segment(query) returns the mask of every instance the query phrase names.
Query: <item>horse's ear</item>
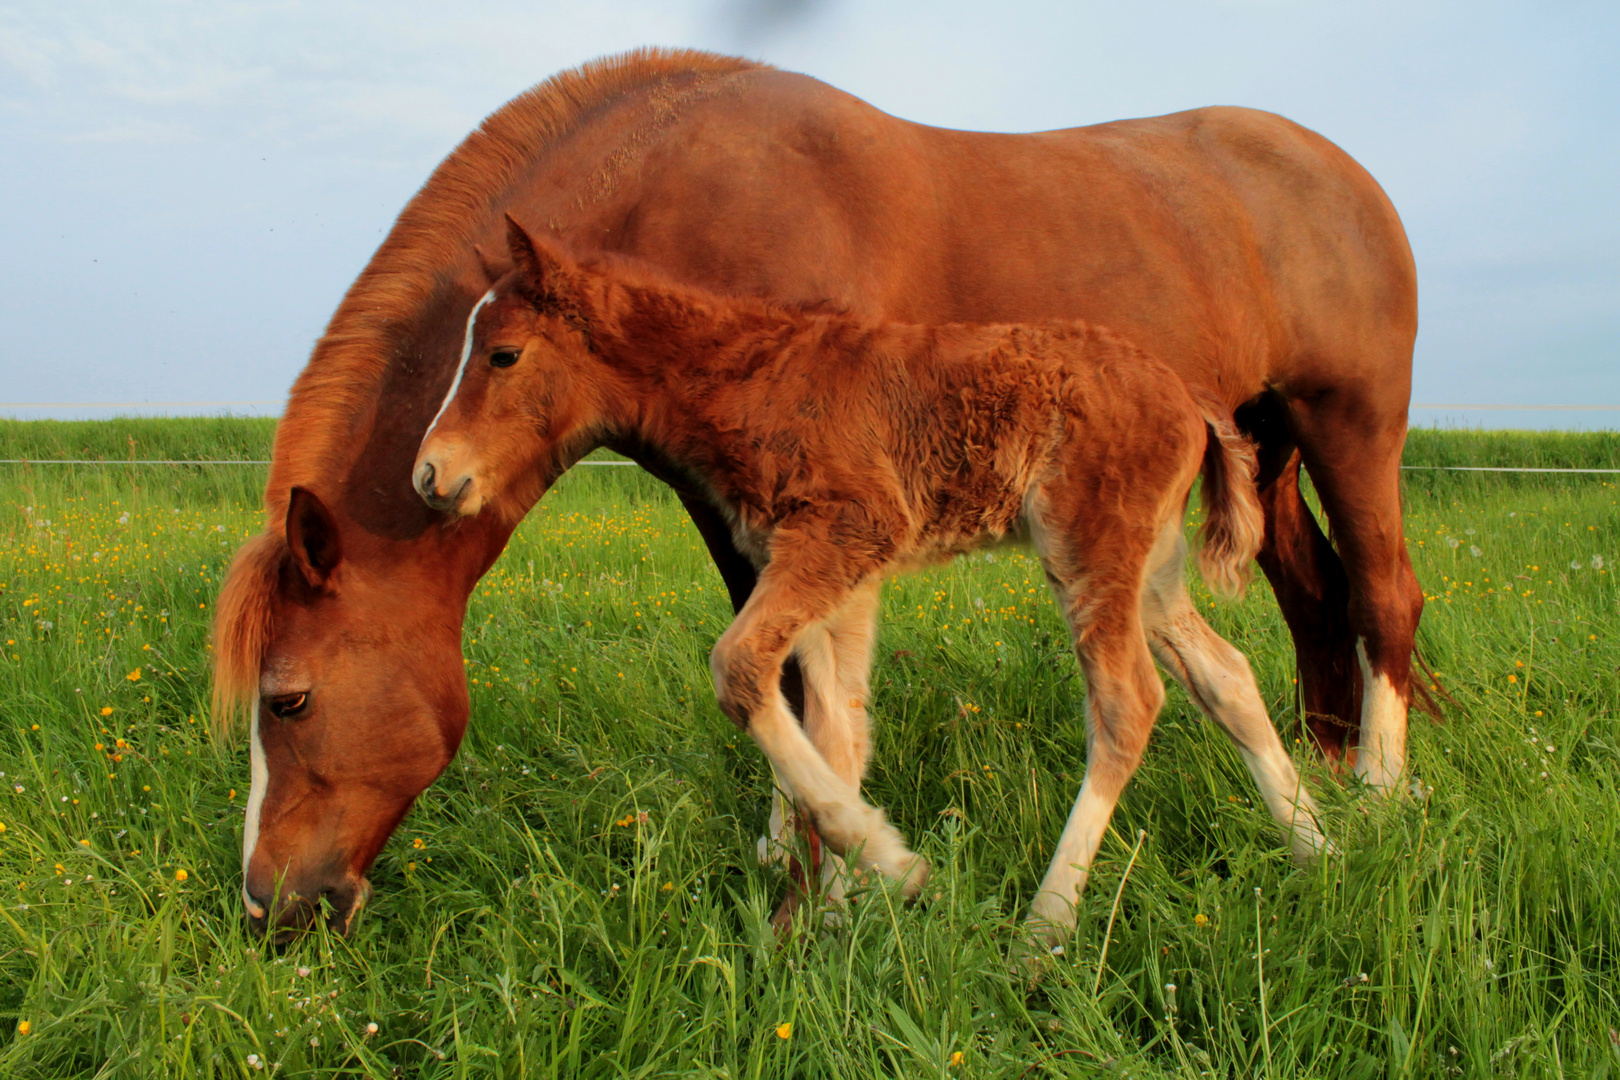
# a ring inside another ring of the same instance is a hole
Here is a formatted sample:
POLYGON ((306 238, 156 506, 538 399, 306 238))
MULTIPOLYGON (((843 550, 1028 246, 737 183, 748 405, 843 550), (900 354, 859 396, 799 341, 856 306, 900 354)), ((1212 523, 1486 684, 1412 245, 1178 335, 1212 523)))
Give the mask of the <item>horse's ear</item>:
POLYGON ((291 489, 286 519, 286 537, 289 548, 301 573, 312 588, 324 590, 341 560, 341 545, 336 519, 322 501, 310 491, 300 486, 291 489))
POLYGON ((547 244, 537 244, 531 235, 510 215, 505 215, 509 253, 522 281, 521 288, 531 297, 556 299, 567 290, 570 265, 564 257, 547 244))

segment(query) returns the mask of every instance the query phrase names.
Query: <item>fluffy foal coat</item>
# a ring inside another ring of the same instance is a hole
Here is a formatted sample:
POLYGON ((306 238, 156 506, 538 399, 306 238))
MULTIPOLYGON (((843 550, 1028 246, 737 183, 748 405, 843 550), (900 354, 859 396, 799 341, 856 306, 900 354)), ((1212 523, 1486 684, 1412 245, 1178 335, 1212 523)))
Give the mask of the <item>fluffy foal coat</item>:
POLYGON ((1270 722, 1245 659, 1205 625, 1183 591, 1181 516, 1200 470, 1207 514, 1199 565, 1212 588, 1237 594, 1262 536, 1252 451, 1217 405, 1195 397, 1171 369, 1106 330, 1077 321, 1036 325, 897 325, 702 293, 607 263, 582 265, 509 224, 512 263, 469 317, 460 370, 418 453, 414 482, 429 505, 460 515, 488 513, 519 519, 567 467, 597 446, 635 447, 686 473, 729 517, 737 544, 760 568, 759 584, 711 655, 719 705, 769 757, 779 783, 833 851, 919 890, 929 868, 858 790, 870 751, 865 701, 881 578, 1016 535, 1032 539, 1071 631, 1087 683, 1085 778, 1030 917, 1054 944, 1074 925, 1073 908, 1120 792, 1137 766, 1164 696, 1153 655, 1237 741, 1274 815, 1288 827, 1301 857, 1325 848, 1312 803, 1270 722), (779 691, 782 663, 796 653, 806 675, 807 723, 798 724, 779 691))

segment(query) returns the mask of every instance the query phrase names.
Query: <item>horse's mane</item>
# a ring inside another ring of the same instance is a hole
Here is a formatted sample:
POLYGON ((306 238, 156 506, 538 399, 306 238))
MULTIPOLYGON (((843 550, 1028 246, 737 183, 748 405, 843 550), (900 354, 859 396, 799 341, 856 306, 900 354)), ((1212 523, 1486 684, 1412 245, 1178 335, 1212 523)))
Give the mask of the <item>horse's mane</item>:
POLYGON ((371 420, 400 336, 410 324, 399 316, 429 303, 445 269, 465 258, 479 230, 534 159, 603 104, 634 91, 766 68, 760 63, 698 51, 646 48, 593 61, 549 78, 488 116, 439 166, 403 210, 387 238, 345 296, 294 385, 278 427, 266 495, 266 532, 242 546, 228 573, 216 609, 214 624, 214 713, 220 724, 245 711, 256 694, 260 666, 271 632, 272 599, 287 552, 283 531, 288 492, 295 486, 331 490, 323 480, 341 466, 371 420))

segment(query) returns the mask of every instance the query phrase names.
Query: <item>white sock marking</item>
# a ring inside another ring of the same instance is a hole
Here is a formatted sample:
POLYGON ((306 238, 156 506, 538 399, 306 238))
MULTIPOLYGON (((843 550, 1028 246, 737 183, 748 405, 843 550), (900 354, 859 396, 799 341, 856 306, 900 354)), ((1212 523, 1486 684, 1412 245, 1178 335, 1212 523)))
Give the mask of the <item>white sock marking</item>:
POLYGON ((1366 651, 1364 639, 1357 637, 1356 648, 1362 679, 1363 701, 1359 744, 1354 772, 1367 783, 1388 793, 1394 791, 1405 764, 1406 708, 1389 677, 1372 672, 1366 651))
POLYGON ((464 338, 464 342, 455 376, 440 407, 426 431, 423 442, 431 435, 438 422, 456 394, 465 372, 472 352, 474 340, 474 324, 481 309, 495 298, 495 293, 492 288, 482 296, 473 308, 468 318, 464 338))

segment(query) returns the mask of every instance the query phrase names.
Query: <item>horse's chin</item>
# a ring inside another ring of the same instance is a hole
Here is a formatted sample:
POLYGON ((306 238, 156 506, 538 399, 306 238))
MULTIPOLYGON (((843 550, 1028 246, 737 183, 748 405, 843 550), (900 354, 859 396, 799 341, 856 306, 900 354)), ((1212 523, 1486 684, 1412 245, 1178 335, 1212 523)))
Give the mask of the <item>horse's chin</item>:
POLYGON ((342 912, 334 910, 327 916, 328 929, 346 938, 353 929, 355 915, 362 909, 369 900, 373 891, 369 879, 363 877, 358 880, 353 898, 346 911, 342 912))

